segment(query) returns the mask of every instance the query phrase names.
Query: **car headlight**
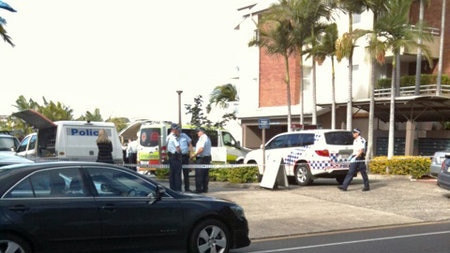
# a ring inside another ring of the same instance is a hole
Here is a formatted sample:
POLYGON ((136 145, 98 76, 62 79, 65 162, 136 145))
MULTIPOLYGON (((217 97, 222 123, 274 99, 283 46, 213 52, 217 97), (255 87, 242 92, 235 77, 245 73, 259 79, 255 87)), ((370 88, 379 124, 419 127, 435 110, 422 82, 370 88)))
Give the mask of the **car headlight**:
POLYGON ((230 207, 233 212, 236 216, 237 217, 240 219, 245 219, 244 209, 240 206, 238 205, 234 205, 230 207))

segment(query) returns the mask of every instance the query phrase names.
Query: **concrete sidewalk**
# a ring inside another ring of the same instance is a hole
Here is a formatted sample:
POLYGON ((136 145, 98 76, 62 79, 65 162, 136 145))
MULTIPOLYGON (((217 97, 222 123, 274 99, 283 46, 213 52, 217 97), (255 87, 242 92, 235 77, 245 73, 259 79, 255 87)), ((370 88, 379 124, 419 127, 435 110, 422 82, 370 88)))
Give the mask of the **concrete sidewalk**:
POLYGON ((405 176, 391 176, 369 175, 371 191, 362 193, 362 181, 360 177, 354 179, 348 190, 344 192, 337 189, 338 185, 334 179, 317 179, 311 186, 301 187, 296 185, 272 190, 259 187, 259 184, 235 184, 220 182, 210 182, 209 195, 234 201, 243 207, 249 223, 251 239, 256 239, 342 230, 402 224, 450 220, 450 192, 440 188, 436 185, 436 180, 418 180, 414 181, 405 176))

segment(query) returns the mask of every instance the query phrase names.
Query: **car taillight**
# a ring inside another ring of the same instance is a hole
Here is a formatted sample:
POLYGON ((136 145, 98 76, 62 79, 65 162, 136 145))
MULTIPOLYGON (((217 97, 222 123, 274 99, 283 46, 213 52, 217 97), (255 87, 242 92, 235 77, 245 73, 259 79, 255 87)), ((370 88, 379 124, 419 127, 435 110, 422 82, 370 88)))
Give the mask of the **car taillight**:
POLYGON ((320 156, 329 157, 329 151, 325 149, 326 150, 315 150, 316 154, 320 156))
POLYGON ((161 163, 165 163, 167 160, 167 147, 165 146, 161 146, 160 153, 160 157, 161 163))

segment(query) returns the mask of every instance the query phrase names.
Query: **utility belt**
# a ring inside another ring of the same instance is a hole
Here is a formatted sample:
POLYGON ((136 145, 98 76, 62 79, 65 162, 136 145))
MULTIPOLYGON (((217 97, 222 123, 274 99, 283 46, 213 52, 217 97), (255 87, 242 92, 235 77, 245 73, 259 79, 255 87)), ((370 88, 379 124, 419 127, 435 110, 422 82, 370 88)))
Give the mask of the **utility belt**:
POLYGON ((169 159, 175 158, 173 159, 178 159, 182 157, 182 154, 180 153, 174 153, 168 152, 168 155, 169 159))
POLYGON ((209 156, 197 156, 196 159, 202 159, 207 158, 211 158, 210 154, 209 156))

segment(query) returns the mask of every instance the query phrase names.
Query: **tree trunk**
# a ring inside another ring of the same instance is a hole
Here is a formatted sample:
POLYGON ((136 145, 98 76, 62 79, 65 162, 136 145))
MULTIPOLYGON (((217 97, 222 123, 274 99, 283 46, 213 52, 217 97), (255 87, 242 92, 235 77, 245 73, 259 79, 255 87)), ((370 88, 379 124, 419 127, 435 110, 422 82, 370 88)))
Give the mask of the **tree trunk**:
MULTIPOLYGON (((416 69, 415 86, 415 90, 414 94, 416 95, 420 95, 420 85, 421 67, 422 55, 422 51, 420 47, 419 46, 417 50, 416 69)), ((418 39, 418 44, 422 44, 422 27, 424 16, 424 0, 420 0, 419 20, 420 28, 419 26, 419 31, 420 35, 418 39)))

